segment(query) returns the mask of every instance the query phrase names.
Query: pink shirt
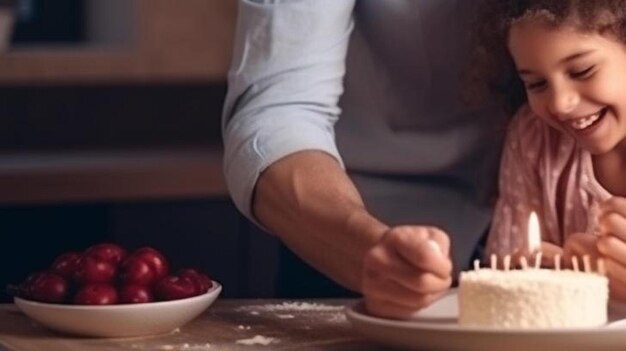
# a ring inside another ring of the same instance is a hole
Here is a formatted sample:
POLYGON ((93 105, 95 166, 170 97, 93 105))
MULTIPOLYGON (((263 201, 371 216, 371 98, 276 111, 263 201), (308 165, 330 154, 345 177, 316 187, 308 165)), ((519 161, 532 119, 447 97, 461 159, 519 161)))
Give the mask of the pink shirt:
POLYGON ((541 225, 542 240, 562 246, 565 240, 570 234, 583 232, 592 235, 596 232, 598 205, 612 196, 595 178, 590 153, 577 145, 573 138, 550 127, 542 120, 531 112, 529 106, 523 106, 511 123, 505 144, 500 168, 499 189, 499 196, 487 245, 487 254, 496 253, 500 258, 526 246, 528 219, 531 211, 536 211, 541 225))

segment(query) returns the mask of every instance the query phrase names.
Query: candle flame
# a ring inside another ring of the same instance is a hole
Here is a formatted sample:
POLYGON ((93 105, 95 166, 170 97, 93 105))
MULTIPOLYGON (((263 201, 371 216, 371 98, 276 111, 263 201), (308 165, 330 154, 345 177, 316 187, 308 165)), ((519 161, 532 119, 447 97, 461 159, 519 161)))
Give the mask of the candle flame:
POLYGON ((528 249, 530 253, 536 252, 540 250, 541 240, 541 236, 538 218, 536 212, 531 212, 528 223, 528 249))

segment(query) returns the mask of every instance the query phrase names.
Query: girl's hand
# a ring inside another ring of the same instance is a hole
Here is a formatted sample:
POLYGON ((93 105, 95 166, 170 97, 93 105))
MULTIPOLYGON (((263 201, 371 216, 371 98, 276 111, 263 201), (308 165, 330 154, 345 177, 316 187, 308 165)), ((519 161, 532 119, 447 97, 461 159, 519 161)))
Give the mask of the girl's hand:
POLYGON ((362 291, 368 312, 374 315, 387 318, 408 319, 413 313, 435 301, 450 287, 451 281, 452 264, 449 255, 449 240, 447 234, 437 228, 422 226, 399 226, 387 230, 381 240, 369 250, 364 259, 363 268, 362 291))
POLYGON ((600 237, 597 242, 597 249, 605 259, 611 297, 621 300, 626 300, 626 199, 622 197, 613 197, 605 202, 601 205, 599 217, 600 237))
MULTIPOLYGON (((543 241, 541 243, 541 262, 540 266, 546 268, 555 268, 555 258, 557 255, 561 257, 563 256, 563 249, 559 246, 549 242, 543 241)), ((531 266, 535 266, 536 254, 530 254, 526 248, 515 252, 511 257, 511 262, 510 267, 521 268, 521 264, 520 263, 521 257, 525 257, 528 265, 531 266)), ((503 259, 499 256, 498 261, 498 269, 504 269, 503 259)))
POLYGON ((555 257, 559 256, 562 258, 564 254, 563 249, 559 246, 549 242, 543 241, 541 243, 542 260, 541 258, 541 267, 550 268, 555 268, 555 257))
POLYGON ((578 266, 580 270, 584 270, 584 262, 583 257, 588 255, 591 265, 591 270, 596 271, 597 269, 597 261, 601 255, 597 248, 598 238, 597 236, 585 233, 573 233, 566 240, 563 249, 563 255, 562 266, 571 269, 573 266, 573 257, 575 257, 578 262, 578 266))

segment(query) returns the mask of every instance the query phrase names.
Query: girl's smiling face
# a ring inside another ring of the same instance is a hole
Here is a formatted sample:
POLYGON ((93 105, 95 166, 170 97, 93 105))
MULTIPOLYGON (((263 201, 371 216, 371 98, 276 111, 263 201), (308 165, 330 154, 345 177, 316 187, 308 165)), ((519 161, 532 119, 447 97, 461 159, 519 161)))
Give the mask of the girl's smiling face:
POLYGON ((579 144, 594 155, 601 155, 617 152, 626 153, 626 45, 608 35, 581 32, 572 26, 550 26, 536 20, 523 20, 512 25, 509 33, 508 46, 520 77, 525 84, 529 106, 533 112, 555 128, 574 137, 579 144))

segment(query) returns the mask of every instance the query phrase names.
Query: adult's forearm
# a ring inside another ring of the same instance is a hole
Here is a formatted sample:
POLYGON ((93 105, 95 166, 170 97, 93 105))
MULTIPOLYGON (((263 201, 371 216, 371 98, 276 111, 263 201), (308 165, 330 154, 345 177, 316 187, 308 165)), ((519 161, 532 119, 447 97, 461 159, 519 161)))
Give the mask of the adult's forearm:
POLYGON ((361 291, 361 280, 363 256, 368 249, 380 239, 387 226, 379 221, 368 213, 356 188, 339 164, 331 155, 317 151, 303 151, 288 156, 276 162, 261 175, 256 185, 253 209, 255 217, 291 249, 311 265, 337 282, 352 290, 361 291))

